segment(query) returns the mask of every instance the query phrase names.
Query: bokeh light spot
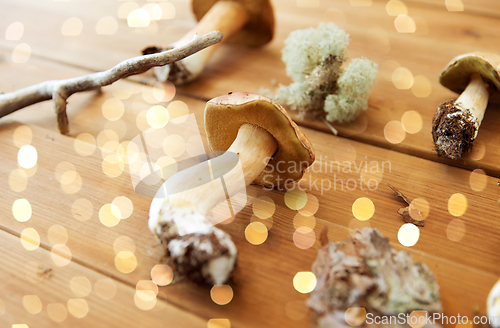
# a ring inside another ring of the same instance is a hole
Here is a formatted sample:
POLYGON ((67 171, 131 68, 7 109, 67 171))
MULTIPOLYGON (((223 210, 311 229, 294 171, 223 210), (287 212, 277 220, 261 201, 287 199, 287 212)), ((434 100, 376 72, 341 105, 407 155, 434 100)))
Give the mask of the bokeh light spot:
POLYGON ((160 2, 159 4, 162 11, 162 19, 174 19, 176 15, 176 10, 174 5, 170 2, 160 2))
POLYGON ((129 251, 120 251, 115 257, 115 266, 117 270, 123 273, 130 273, 134 271, 136 269, 137 265, 137 259, 134 254, 129 251))
POLYGON ((76 36, 80 35, 83 29, 83 23, 80 18, 75 17, 71 17, 73 18, 68 18, 63 24, 61 28, 61 31, 62 35, 67 36, 76 36))
POLYGON ((95 150, 96 148, 96 141, 94 137, 90 134, 88 133, 81 133, 75 138, 74 143, 74 148, 77 153, 81 156, 88 156, 92 154, 95 150))
POLYGON ((150 25, 151 18, 147 11, 141 8, 139 9, 135 9, 128 14, 127 19, 127 23, 129 27, 146 27, 150 25))
POLYGON ((99 219, 102 224, 108 227, 113 227, 117 225, 120 221, 121 215, 120 210, 116 205, 112 204, 105 204, 100 208, 99 213, 99 219))
POLYGON ((460 193, 456 193, 452 195, 451 195, 448 201, 448 210, 451 215, 458 217, 463 215, 466 211, 468 206, 468 202, 466 196, 460 193))
POLYGON ((108 98, 110 99, 106 99, 102 105, 102 113, 105 118, 110 121, 114 121, 118 120, 123 116, 125 109, 124 105, 122 101, 116 98, 108 98))
POLYGON ((297 229, 301 227, 307 227, 313 230, 316 224, 316 219, 313 215, 309 216, 303 215, 303 214, 299 212, 294 216, 293 223, 295 229, 297 229))
POLYGON ((126 219, 130 217, 133 212, 133 204, 131 200, 125 196, 119 196, 114 199, 111 204, 115 205, 119 209, 120 215, 120 219, 126 219))
POLYGON ((431 94, 432 90, 432 85, 431 83, 425 76, 421 75, 416 75, 413 80, 413 84, 411 87, 411 89, 413 93, 416 97, 423 98, 427 97, 431 94))
POLYGON ((62 244, 57 244, 52 247, 51 252, 51 258, 55 265, 62 267, 67 265, 71 262, 72 256, 70 249, 66 245, 62 244))
POLYGON ((34 167, 36 164, 38 159, 38 155, 36 150, 34 146, 29 145, 25 145, 20 148, 17 157, 19 165, 24 168, 27 169, 34 167))
POLYGON ((146 10, 151 18, 151 20, 160 20, 162 17, 162 8, 156 3, 148 3, 142 6, 142 9, 146 10))
POLYGON ((107 16, 100 18, 96 25, 95 30, 96 28, 96 33, 99 35, 112 35, 116 33, 118 29, 118 23, 116 19, 114 17, 110 16, 107 16))
POLYGON ((55 322, 60 323, 67 319, 67 310, 65 306, 63 304, 59 303, 52 303, 47 305, 47 313, 50 319, 54 321, 55 322))
POLYGON ((408 12, 406 5, 401 1, 399 0, 390 0, 386 5, 386 11, 389 16, 393 16, 406 15, 408 12))
POLYGON ((165 264, 156 264, 151 270, 151 277, 152 281, 156 283, 159 286, 164 286, 168 285, 172 282, 173 278, 173 271, 170 266, 169 266, 165 264))
POLYGON ((394 24, 396 29, 398 33, 414 33, 416 30, 416 24, 412 17, 409 16, 405 14, 401 14, 403 15, 398 15, 395 19, 394 24))
POLYGON ((24 295, 22 301, 23 306, 28 313, 33 314, 37 314, 41 312, 42 308, 42 303, 40 299, 37 295, 24 295))
POLYGON ((286 206, 293 210, 299 210, 305 207, 308 199, 306 192, 302 190, 298 189, 292 189, 294 190, 289 190, 285 193, 284 198, 284 199, 286 206))
POLYGON ((307 249, 313 246, 315 242, 316 238, 314 231, 311 228, 303 226, 298 228, 297 228, 293 235, 293 239, 294 243, 298 248, 303 249, 307 249))
POLYGON ((16 128, 13 134, 13 142, 16 147, 20 148, 31 143, 32 139, 32 132, 30 127, 23 125, 16 128))
POLYGON ((254 200, 252 207, 254 215, 261 219, 267 219, 271 217, 274 213, 276 208, 274 201, 269 197, 267 196, 261 196, 254 200))
POLYGON ((453 12, 465 11, 464 10, 464 5, 462 1, 463 0, 445 0, 445 5, 448 11, 453 12))
POLYGON ((413 246, 418 242, 420 235, 420 231, 418 227, 413 224, 409 223, 406 223, 401 226, 398 232, 398 241, 404 246, 409 247, 413 246))
POLYGON ((353 202, 352 208, 352 212, 355 218, 361 221, 365 221, 370 219, 374 214, 375 212, 375 208, 374 204, 371 199, 370 199, 366 197, 361 197, 357 199, 353 202))
POLYGON ((469 183, 472 190, 477 191, 477 192, 482 191, 486 188, 487 184, 487 180, 488 178, 484 170, 480 169, 476 169, 471 172, 469 179, 469 183))
POLYGON ((112 279, 108 278, 104 278, 96 281, 94 285, 94 289, 97 295, 101 298, 105 300, 109 300, 111 299, 116 295, 117 289, 115 282, 112 279))
POLYGON ((69 313, 76 318, 83 318, 87 315, 89 311, 89 307, 87 302, 83 299, 69 299, 67 303, 67 308, 69 313))
POLYGON ((31 205, 29 201, 25 199, 18 199, 14 201, 12 208, 12 212, 15 219, 20 222, 25 222, 27 221, 31 218, 32 214, 32 209, 31 205))
POLYGON ((90 219, 93 213, 93 207, 91 202, 87 199, 83 198, 78 198, 72 205, 72 206, 71 210, 73 217, 79 221, 86 221, 90 219))
POLYGON ((304 294, 309 293, 315 289, 317 281, 316 276, 311 272, 305 271, 303 272, 299 272, 294 276, 293 281, 293 285, 296 290, 300 293, 304 294))
POLYGON ((167 107, 169 114, 170 119, 175 120, 174 123, 178 124, 183 123, 187 118, 186 114, 187 116, 189 113, 189 109, 187 105, 187 104, 182 101, 171 101, 167 107))
POLYGON ((406 137, 406 133, 402 126, 400 122, 395 120, 387 123, 384 128, 384 135, 387 141, 393 144, 397 144, 402 142, 405 138, 406 137))
POLYGON ((229 303, 230 303, 233 298, 234 295, 233 290, 230 285, 215 285, 211 288, 210 293, 211 297, 214 303, 218 304, 219 305, 225 305, 229 303))
POLYGON ((180 156, 183 155, 186 149, 186 145, 185 141, 181 136, 176 134, 171 134, 173 135, 170 135, 164 140, 163 145, 163 150, 167 155, 175 158, 180 156))
POLYGON ((268 236, 268 230, 266 226, 262 223, 260 222, 251 222, 245 229, 245 236, 248 242, 253 245, 259 245, 265 242, 268 236))
POLYGON ((402 116, 401 121, 401 125, 404 130, 408 133, 413 134, 420 132, 423 126, 423 120, 419 112, 412 110, 408 111, 406 111, 402 116))
POLYGON ((319 202, 317 198, 312 194, 308 194, 306 195, 307 199, 306 203, 304 207, 299 209, 298 210, 299 213, 305 216, 313 216, 318 211, 319 207, 319 202))
POLYGON ((394 85, 397 89, 403 89, 401 90, 409 89, 413 86, 414 82, 414 78, 412 73, 408 68, 404 67, 398 67, 393 71, 392 76, 392 81, 394 85))
POLYGON ((352 307, 347 309, 344 315, 346 323, 353 327, 356 327, 361 325, 365 322, 367 313, 365 308, 359 307, 352 307))
POLYGON ((160 105, 154 105, 147 111, 146 118, 148 124, 152 127, 158 129, 162 128, 166 126, 169 120, 169 113, 166 108, 160 105))
POLYGON ((231 328, 231 324, 229 319, 221 318, 216 318, 212 319, 209 319, 207 323, 207 328, 231 328))
POLYGON ((446 232, 448 239, 452 241, 457 242, 461 241, 465 235, 466 231, 466 227, 464 222, 460 219, 454 219, 448 224, 446 232))
POLYGON ((465 155, 468 157, 473 160, 478 161, 483 159, 486 153, 486 147, 485 143, 481 141, 475 140, 474 143, 474 147, 465 155))
POLYGON ((70 288, 74 295, 79 298, 88 296, 92 290, 92 286, 90 281, 87 277, 83 276, 74 276, 70 281, 70 288))
POLYGON ((426 199, 422 198, 416 198, 411 201, 411 202, 409 206, 409 216, 415 220, 420 220, 418 221, 424 220, 428 217, 430 210, 430 205, 428 201, 426 199))
POLYGON ((56 225, 53 225, 48 229, 47 234, 49 242, 49 243, 53 245, 58 244, 66 244, 68 240, 68 234, 66 229, 61 225, 56 225))
POLYGON ((21 169, 14 169, 9 175, 9 180, 8 178, 9 185, 12 191, 16 192, 20 192, 24 191, 27 187, 28 183, 28 177, 25 171, 21 169))
POLYGON ((11 41, 16 41, 21 39, 23 35, 24 31, 24 26, 22 23, 18 22, 14 22, 10 24, 9 24, 5 32, 5 39, 11 41))
POLYGON ((23 229, 20 236, 20 240, 22 245, 26 250, 31 251, 35 250, 39 247, 40 243, 40 237, 37 231, 33 228, 26 228, 24 229, 23 229))
POLYGON ((21 64, 23 63, 27 63, 30 58, 31 54, 31 48, 28 44, 24 43, 18 44, 20 45, 15 46, 13 50, 12 51, 12 62, 21 64))

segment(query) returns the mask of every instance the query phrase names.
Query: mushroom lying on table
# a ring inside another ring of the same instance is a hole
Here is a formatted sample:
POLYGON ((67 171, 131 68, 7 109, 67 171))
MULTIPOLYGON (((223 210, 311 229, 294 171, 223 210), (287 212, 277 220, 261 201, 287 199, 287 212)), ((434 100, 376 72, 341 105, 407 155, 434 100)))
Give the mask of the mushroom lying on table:
MULTIPOLYGON (((214 151, 229 151, 224 154, 209 161, 215 178, 223 175, 228 198, 238 192, 241 185, 240 172, 243 171, 244 187, 253 183, 270 188, 282 186, 300 179, 305 171, 314 161, 314 153, 309 141, 279 104, 268 98, 255 94, 243 92, 237 92, 209 100, 205 109, 205 127, 210 148, 214 151), (227 156, 231 154, 237 154, 242 168, 233 165, 227 156)), ((212 177, 208 183, 200 185, 198 181, 206 179, 205 162, 179 172, 170 177, 160 189, 151 204, 149 222, 150 229, 165 247, 167 255, 175 264, 178 272, 194 280, 210 284, 222 284, 231 276, 238 252, 229 235, 214 226, 213 218, 207 217, 209 210, 227 199, 213 192, 212 177)))
POLYGON ((435 147, 438 156, 442 156, 452 159, 457 159, 461 157, 472 148, 473 142, 477 136, 488 102, 491 92, 500 90, 500 55, 480 52, 476 52, 455 57, 441 73, 439 80, 441 84, 460 95, 458 99, 445 101, 439 106, 432 123, 432 134, 435 147))
MULTIPOLYGON (((208 32, 217 30, 223 33, 224 37, 222 42, 227 42, 253 46, 260 46, 265 44, 273 38, 274 32, 274 19, 273 8, 269 0, 192 0, 192 9, 199 23, 178 41, 170 45, 166 50, 177 47, 189 42, 195 34, 204 34, 208 32)), ((216 47, 212 47, 207 49, 174 64, 155 68, 155 75, 161 81, 169 80, 178 85, 184 84, 196 79, 203 69, 216 47)), ((143 50, 144 55, 165 50, 157 47, 150 47, 143 50)))

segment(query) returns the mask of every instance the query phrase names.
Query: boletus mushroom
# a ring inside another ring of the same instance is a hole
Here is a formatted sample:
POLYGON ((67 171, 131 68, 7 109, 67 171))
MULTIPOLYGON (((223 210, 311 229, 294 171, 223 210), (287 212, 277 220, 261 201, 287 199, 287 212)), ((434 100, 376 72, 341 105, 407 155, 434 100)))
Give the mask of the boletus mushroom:
POLYGON ((490 94, 500 90, 500 56, 495 54, 480 52, 475 52, 455 57, 440 74, 439 81, 444 86, 461 95, 455 100, 449 100, 440 104, 432 122, 432 134, 436 152, 438 156, 442 156, 452 159, 457 159, 470 150, 477 135, 486 110, 490 94))
POLYGON ((209 100, 205 109, 205 125, 209 146, 212 151, 228 151, 222 155, 210 160, 211 172, 207 178, 206 163, 201 163, 173 175, 166 180, 151 203, 149 221, 150 230, 156 235, 165 248, 166 254, 175 265, 177 272, 199 282, 211 284, 222 284, 230 277, 236 261, 237 253, 236 248, 229 235, 214 226, 214 219, 206 215, 210 210, 239 191, 241 184, 245 187, 252 183, 270 188, 282 186, 301 179, 306 168, 313 163, 315 156, 310 142, 288 115, 281 105, 267 97, 244 92, 236 92, 209 100), (214 191, 214 179, 211 175, 215 177, 223 176, 227 195, 222 196, 214 191), (237 154, 240 165, 231 164, 230 154, 237 154), (200 186, 201 180, 209 180, 200 186))
POLYGON ((491 328, 500 328, 500 279, 493 287, 490 292, 487 299, 487 315, 490 321, 489 323, 491 328))
MULTIPOLYGON (((170 45, 167 49, 175 48, 191 41, 195 34, 201 35, 216 30, 222 32, 224 36, 222 42, 226 42, 254 46, 264 45, 272 39, 274 34, 274 19, 273 8, 269 0, 192 0, 192 10, 199 23, 178 41, 170 45)), ((216 47, 212 46, 173 64, 155 68, 155 76, 162 81, 170 80, 177 85, 181 85, 190 82, 199 76, 216 47)), ((165 50, 157 47, 150 47, 143 50, 144 54, 165 50)))

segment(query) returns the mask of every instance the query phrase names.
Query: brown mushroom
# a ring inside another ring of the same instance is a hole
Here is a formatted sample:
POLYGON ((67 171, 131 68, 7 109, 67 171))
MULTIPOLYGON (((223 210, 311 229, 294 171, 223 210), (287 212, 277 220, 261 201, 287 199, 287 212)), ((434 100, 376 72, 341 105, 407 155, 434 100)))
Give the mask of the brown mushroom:
POLYGON ((432 136, 438 156, 442 156, 452 159, 457 159, 472 148, 473 142, 477 136, 488 102, 491 93, 500 90, 500 56, 495 54, 476 52, 455 57, 441 73, 439 80, 442 85, 459 94, 458 99, 445 101, 439 106, 432 123, 432 136))
MULTIPOLYGON (((169 48, 174 48, 189 42, 195 34, 204 34, 211 31, 218 30, 224 34, 223 42, 229 42, 253 46, 260 46, 270 41, 274 33, 274 19, 273 8, 269 0, 193 0, 192 9, 199 23, 178 41, 172 44, 169 48)), ((210 47, 172 65, 155 68, 155 74, 160 81, 170 80, 177 85, 184 84, 193 80, 201 73, 211 55, 217 47, 210 47)), ((144 50, 145 53, 155 52, 158 47, 151 47, 144 50)))
POLYGON ((213 226, 216 222, 207 215, 210 210, 229 199, 239 192, 241 188, 253 183, 271 188, 282 186, 300 179, 305 171, 314 161, 314 152, 309 141, 278 103, 266 97, 244 92, 236 92, 210 100, 205 107, 205 127, 210 148, 214 151, 227 151, 222 155, 211 160, 209 164, 205 162, 174 174, 164 183, 151 203, 149 223, 150 230, 157 236, 166 249, 167 255, 175 262, 178 272, 185 274, 196 280, 211 284, 220 284, 225 282, 231 274, 236 260, 236 249, 228 234, 213 226), (217 177, 223 177, 227 195, 214 192, 214 188, 217 177), (239 167, 231 157, 238 156, 237 161, 239 167), (206 173, 210 165, 210 174, 206 173))

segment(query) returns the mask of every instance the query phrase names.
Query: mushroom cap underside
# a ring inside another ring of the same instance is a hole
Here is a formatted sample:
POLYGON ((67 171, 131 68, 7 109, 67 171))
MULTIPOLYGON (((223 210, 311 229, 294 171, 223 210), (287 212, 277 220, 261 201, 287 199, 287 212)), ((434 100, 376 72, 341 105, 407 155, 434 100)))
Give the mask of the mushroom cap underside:
MULTIPOLYGON (((246 10, 249 15, 249 20, 246 25, 227 40, 226 42, 253 46, 260 46, 265 44, 272 40, 274 33, 274 17, 273 8, 270 0, 222 0, 225 1, 234 1, 240 3, 246 10)), ((197 20, 200 21, 201 19, 218 0, 192 0, 192 10, 197 20)))
POLYGON ((500 56, 496 54, 481 52, 474 52, 455 57, 440 74, 439 81, 442 85, 459 94, 463 92, 469 83, 471 74, 478 73, 492 86, 492 90, 495 91, 489 100, 500 104, 500 96, 498 92, 500 89, 500 56))
POLYGON ((274 137, 278 145, 278 150, 269 161, 265 170, 252 183, 270 187, 276 187, 301 179, 306 168, 314 162, 315 156, 310 142, 288 115, 283 107, 272 99, 256 94, 245 92, 234 92, 227 95, 217 97, 209 101, 205 108, 205 127, 210 149, 214 151, 224 151, 228 149, 236 138, 241 124, 253 124, 266 130, 274 137))

